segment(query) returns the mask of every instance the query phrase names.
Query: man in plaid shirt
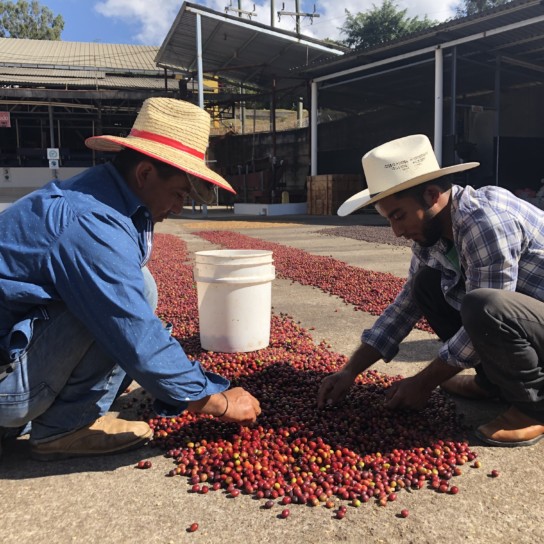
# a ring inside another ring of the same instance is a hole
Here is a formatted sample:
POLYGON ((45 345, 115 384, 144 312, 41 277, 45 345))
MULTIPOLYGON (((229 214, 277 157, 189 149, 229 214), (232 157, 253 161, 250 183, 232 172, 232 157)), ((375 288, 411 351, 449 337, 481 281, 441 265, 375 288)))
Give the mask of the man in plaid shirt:
POLYGON ((386 405, 391 408, 423 408, 437 385, 448 391, 465 397, 487 399, 499 396, 511 406, 491 422, 478 427, 476 434, 485 443, 501 446, 520 446, 533 444, 544 437, 544 212, 502 188, 490 186, 477 189, 452 184, 450 174, 476 167, 479 163, 467 163, 440 169, 428 138, 422 135, 414 135, 389 142, 367 153, 362 159, 368 188, 347 200, 337 212, 344 216, 372 202, 383 217, 387 218, 395 234, 414 241, 411 264, 407 281, 396 299, 377 320, 372 328, 363 332, 361 345, 343 369, 324 379, 319 392, 318 405, 323 406, 337 402, 344 397, 357 375, 381 358, 388 362, 397 354, 399 344, 424 316, 443 343, 435 359, 423 370, 414 376, 394 383, 388 391, 386 405), (476 374, 458 374, 464 368, 475 368, 476 374))

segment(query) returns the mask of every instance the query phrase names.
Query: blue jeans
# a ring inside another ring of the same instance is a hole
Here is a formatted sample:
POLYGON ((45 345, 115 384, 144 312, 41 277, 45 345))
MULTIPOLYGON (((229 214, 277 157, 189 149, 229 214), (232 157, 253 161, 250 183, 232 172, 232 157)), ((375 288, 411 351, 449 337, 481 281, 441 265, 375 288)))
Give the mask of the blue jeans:
MULTIPOLYGON (((48 306, 49 320, 35 320, 32 340, 26 352, 17 362, 13 371, 0 383, 0 427, 19 428, 31 422, 30 439, 35 442, 46 441, 85 426, 107 413, 118 394, 124 390, 126 373, 103 352, 84 325, 59 301, 48 306)), ((142 270, 145 283, 145 296, 154 310, 157 304, 157 287, 149 270, 145 266, 142 270)))

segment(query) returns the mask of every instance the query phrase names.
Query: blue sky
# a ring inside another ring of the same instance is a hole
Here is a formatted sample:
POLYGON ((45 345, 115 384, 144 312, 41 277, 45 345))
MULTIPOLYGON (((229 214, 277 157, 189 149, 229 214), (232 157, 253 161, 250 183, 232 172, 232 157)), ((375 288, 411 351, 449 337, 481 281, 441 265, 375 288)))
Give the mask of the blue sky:
MULTIPOLYGON (((61 14, 65 21, 65 27, 61 37, 63 41, 71 41, 157 45, 161 45, 182 5, 182 0, 39 0, 41 5, 49 7, 55 15, 61 14)), ((381 0, 321 0, 311 1, 299 0, 300 9, 305 13, 314 12, 314 5, 320 17, 312 19, 308 17, 301 19, 301 30, 303 34, 322 39, 329 38, 342 39, 338 29, 344 22, 346 9, 354 14, 381 4, 381 0)), ((396 4, 401 9, 407 9, 409 17, 427 15, 430 19, 442 21, 452 16, 457 0, 397 0, 396 4)), ((241 9, 249 11, 256 7, 254 20, 263 24, 270 24, 270 0, 241 0, 241 9)), ((224 13, 226 7, 238 8, 238 0, 197 0, 191 3, 203 5, 224 13)), ((275 17, 275 27, 295 31, 295 18, 291 16, 283 16, 280 21, 275 17)), ((286 12, 295 12, 296 0, 275 0, 275 11, 281 11, 284 4, 286 12)))

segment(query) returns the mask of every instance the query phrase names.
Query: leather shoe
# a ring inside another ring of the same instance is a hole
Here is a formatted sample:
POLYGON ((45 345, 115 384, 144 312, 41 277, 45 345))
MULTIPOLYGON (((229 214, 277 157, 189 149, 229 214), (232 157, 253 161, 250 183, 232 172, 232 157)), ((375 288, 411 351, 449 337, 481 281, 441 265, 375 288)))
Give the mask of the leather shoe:
POLYGON ((511 447, 527 446, 535 444, 544 437, 544 424, 524 414, 513 406, 490 422, 479 427, 476 431, 476 436, 482 441, 487 444, 496 446, 511 447))
POLYGON ((153 432, 147 423, 122 420, 112 415, 106 415, 99 418, 93 423, 53 440, 33 444, 31 448, 31 457, 37 460, 46 461, 80 457, 97 456, 120 453, 132 450, 144 445, 151 437, 153 432))
POLYGON ((492 394, 479 386, 475 380, 475 375, 465 374, 459 374, 447 380, 440 385, 441 389, 449 393, 466 398, 478 400, 485 400, 495 398, 492 394))

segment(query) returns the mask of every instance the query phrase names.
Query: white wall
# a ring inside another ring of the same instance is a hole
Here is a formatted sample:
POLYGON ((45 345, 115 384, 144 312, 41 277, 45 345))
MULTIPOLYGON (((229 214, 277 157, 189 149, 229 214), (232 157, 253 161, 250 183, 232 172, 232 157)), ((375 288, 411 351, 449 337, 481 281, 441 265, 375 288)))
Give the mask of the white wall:
POLYGON ((0 212, 21 197, 46 184, 54 178, 65 180, 81 172, 87 168, 80 167, 76 168, 65 167, 54 171, 44 167, 0 167, 0 212))
POLYGON ((40 187, 56 177, 59 179, 67 179, 87 168, 64 167, 56 170, 57 176, 55 176, 55 171, 45 167, 2 167, 0 170, 0 189, 9 188, 35 188, 40 187))
POLYGON ((234 215, 270 216, 285 215, 307 214, 307 202, 302 203, 276 204, 266 204, 234 203, 234 215))

